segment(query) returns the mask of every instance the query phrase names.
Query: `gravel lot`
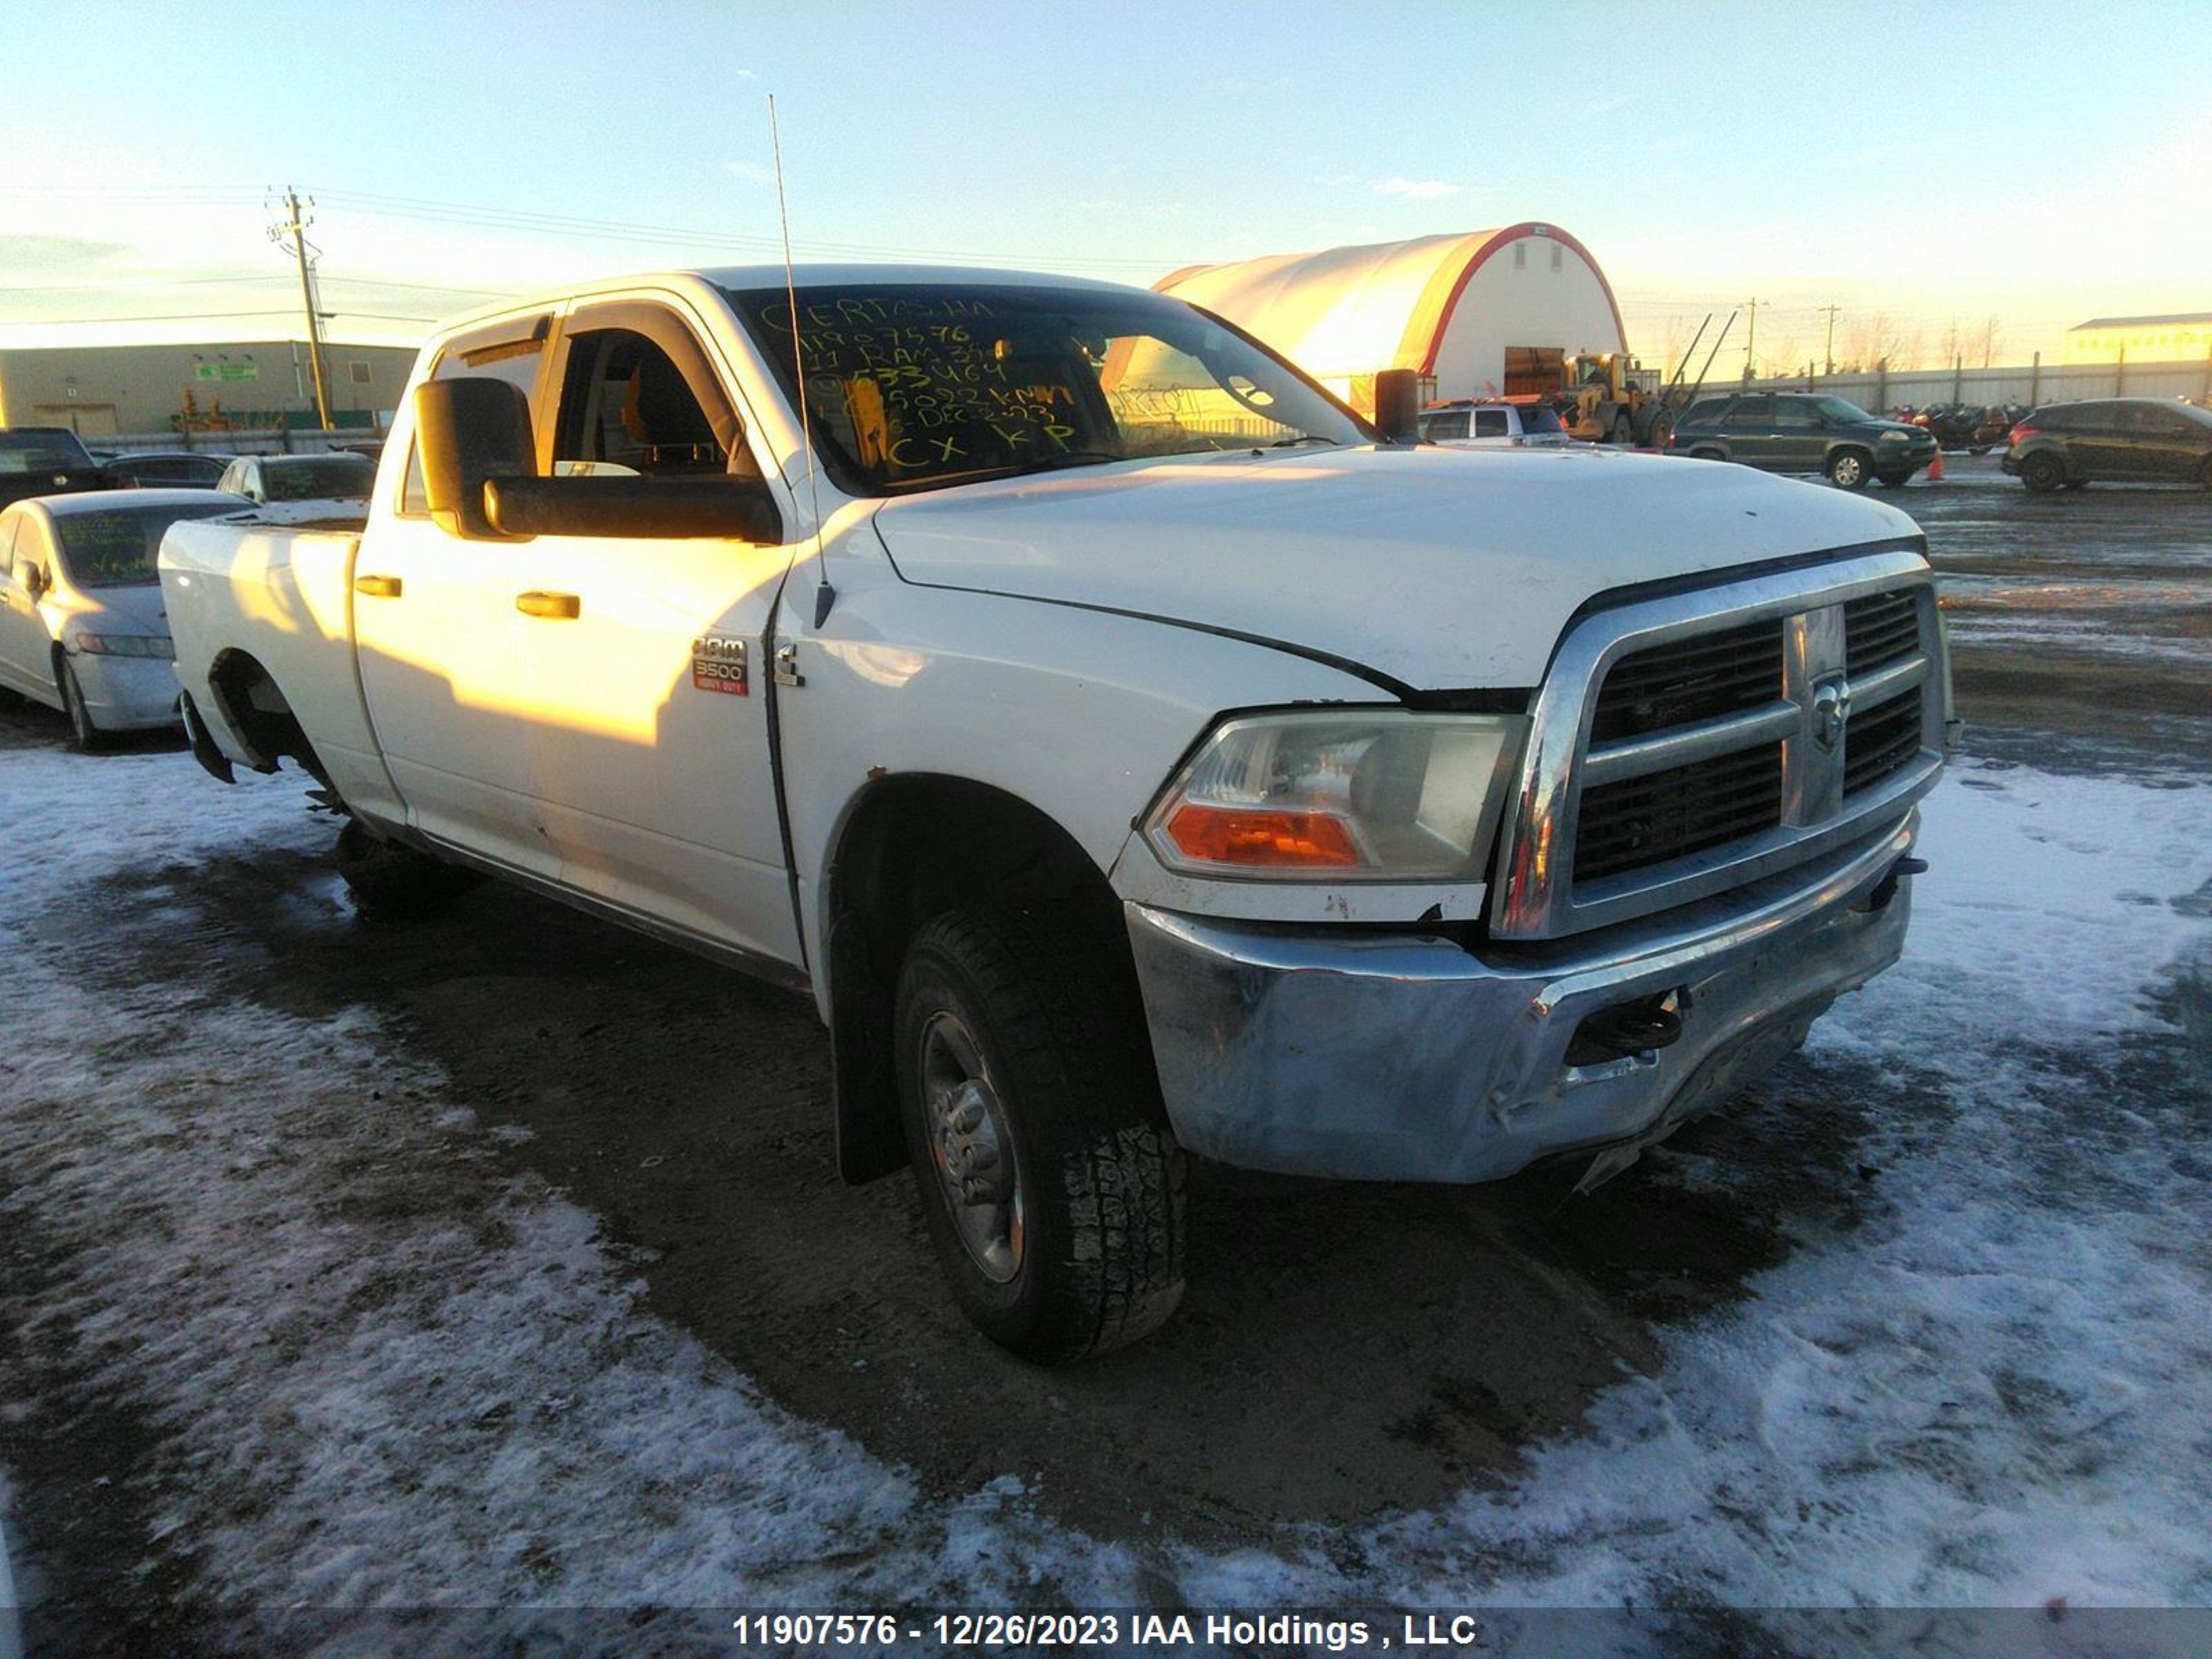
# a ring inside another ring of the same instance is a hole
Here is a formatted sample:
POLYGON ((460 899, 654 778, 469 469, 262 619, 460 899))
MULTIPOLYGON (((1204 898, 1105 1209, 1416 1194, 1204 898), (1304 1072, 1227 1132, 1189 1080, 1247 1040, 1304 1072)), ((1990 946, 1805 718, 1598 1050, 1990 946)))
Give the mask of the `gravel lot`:
POLYGON ((379 929, 351 915, 293 775, 221 791, 168 743, 69 756, 58 716, 0 714, 0 952, 11 980, 0 1095, 0 1495, 33 1652, 381 1651, 375 1610, 433 1607, 446 1638, 692 1652, 682 1608, 921 1604, 1642 1604, 1683 1608, 1682 1651, 1760 1607, 2136 1606, 2212 1601, 2212 1279, 2203 1245, 2212 1121, 2212 497, 2119 489, 2033 499, 1984 460, 1903 492, 1943 574, 1968 750, 1934 804, 1908 962, 1838 1009, 1768 1085, 1585 1199, 1565 1169, 1479 1189, 1330 1187, 1200 1170, 1185 1309, 1158 1340, 1085 1369, 1037 1373, 969 1334, 941 1291, 907 1182, 848 1190, 831 1168, 827 1047, 809 1005, 506 889, 484 890, 438 923, 379 929), (594 1632, 539 1607, 629 1609, 594 1632))

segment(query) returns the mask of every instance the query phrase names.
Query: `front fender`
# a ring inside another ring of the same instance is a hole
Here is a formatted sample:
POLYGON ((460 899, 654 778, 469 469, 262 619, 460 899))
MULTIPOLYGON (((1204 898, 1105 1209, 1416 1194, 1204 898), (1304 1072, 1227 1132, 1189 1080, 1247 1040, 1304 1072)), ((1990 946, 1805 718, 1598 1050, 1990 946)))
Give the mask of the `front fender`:
MULTIPOLYGON (((1281 650, 1180 626, 1048 602, 909 585, 884 572, 841 576, 836 603, 821 629, 788 599, 780 614, 778 638, 795 645, 804 684, 777 688, 785 795, 802 932, 811 963, 825 960, 822 896, 826 870, 842 831, 868 786, 890 775, 922 773, 981 783, 1026 804, 1051 821, 1102 871, 1110 869, 1133 822, 1196 739, 1224 710, 1301 702, 1376 702, 1377 689, 1351 673, 1281 650)), ((826 974, 813 979, 826 1017, 826 974)))

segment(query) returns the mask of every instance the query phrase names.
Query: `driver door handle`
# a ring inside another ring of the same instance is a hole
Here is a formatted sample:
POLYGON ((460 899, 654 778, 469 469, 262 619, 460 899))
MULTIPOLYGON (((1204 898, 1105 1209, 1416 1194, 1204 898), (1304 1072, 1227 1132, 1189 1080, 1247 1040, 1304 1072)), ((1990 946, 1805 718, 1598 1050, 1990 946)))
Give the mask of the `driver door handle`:
POLYGON ((515 608, 525 615, 548 619, 577 619, 580 614, 580 599, 576 594, 539 591, 527 591, 518 595, 515 600, 515 608))
POLYGON ((353 585, 357 592, 368 597, 395 599, 402 596, 403 582, 400 577, 378 574, 364 574, 356 577, 353 585))

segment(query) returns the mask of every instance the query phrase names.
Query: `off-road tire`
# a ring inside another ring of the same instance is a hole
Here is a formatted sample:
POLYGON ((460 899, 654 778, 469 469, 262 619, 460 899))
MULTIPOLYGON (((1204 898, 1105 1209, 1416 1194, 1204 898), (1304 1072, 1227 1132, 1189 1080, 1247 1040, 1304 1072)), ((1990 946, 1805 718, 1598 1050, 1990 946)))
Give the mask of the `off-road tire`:
POLYGON ((1854 491, 1863 489, 1872 473, 1871 459, 1864 451, 1852 448, 1841 448, 1829 457, 1825 470, 1828 481, 1836 488, 1854 491))
POLYGON ((901 1115, 926 1221, 957 1302, 993 1341, 1034 1362, 1063 1363, 1121 1346, 1148 1334, 1171 1315, 1183 1293, 1186 1160, 1164 1120, 1134 977, 1071 906, 1042 903, 956 909, 926 924, 912 940, 898 981, 893 1024, 901 1115), (1023 1218, 1018 1264, 1007 1279, 994 1280, 964 1243, 933 1139, 939 1120, 922 1076, 931 1033, 950 1015, 978 1050, 1013 1158, 1023 1218))
POLYGON ((423 917, 443 908, 487 878, 477 871, 440 860, 410 848, 381 840, 356 820, 349 820, 340 831, 334 856, 338 872, 363 914, 392 919, 423 917))
POLYGON ((1622 447, 1632 447, 1634 442, 1633 424, 1631 417, 1625 410, 1615 414, 1607 434, 1607 442, 1612 446, 1622 447))
POLYGON ((2067 482, 2065 463, 2056 454, 2045 450, 2028 456, 2021 462, 2019 477, 2028 491, 2039 494, 2053 492, 2067 482))
POLYGON ((106 737, 94 723, 83 698, 82 688, 71 664, 57 653, 56 678, 64 714, 71 726, 71 746, 81 753, 97 753, 106 745, 106 737))

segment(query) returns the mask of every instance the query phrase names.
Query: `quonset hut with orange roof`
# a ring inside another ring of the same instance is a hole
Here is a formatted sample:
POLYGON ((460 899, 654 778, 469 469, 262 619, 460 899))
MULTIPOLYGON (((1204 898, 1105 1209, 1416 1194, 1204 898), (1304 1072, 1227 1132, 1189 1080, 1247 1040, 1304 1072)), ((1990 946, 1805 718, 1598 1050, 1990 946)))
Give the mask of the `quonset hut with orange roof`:
POLYGON ((1411 368, 1423 377, 1425 399, 1558 392, 1562 359, 1568 354, 1626 351, 1626 341, 1619 308, 1601 268, 1581 242, 1553 225, 1525 222, 1498 228, 1184 268, 1154 286, 1234 322, 1281 353, 1364 413, 1373 413, 1372 375, 1385 368, 1411 368))

